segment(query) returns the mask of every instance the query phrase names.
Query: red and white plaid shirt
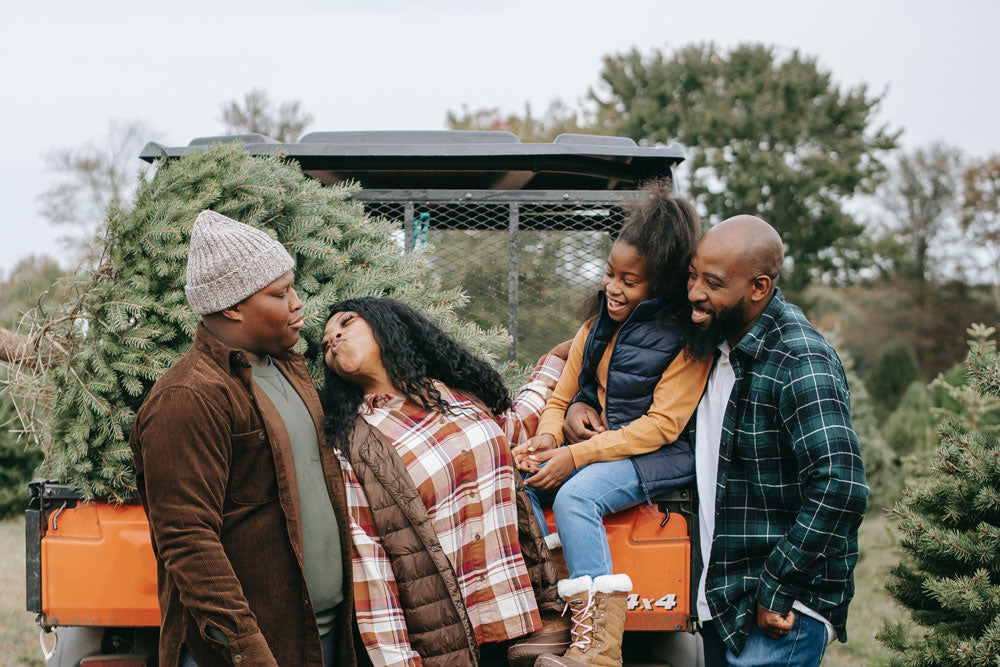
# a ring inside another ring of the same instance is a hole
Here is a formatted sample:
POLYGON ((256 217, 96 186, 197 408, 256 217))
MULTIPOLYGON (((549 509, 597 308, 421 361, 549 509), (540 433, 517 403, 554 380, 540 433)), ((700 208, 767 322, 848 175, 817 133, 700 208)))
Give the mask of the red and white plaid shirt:
MULTIPOLYGON (((533 435, 539 417, 565 363, 561 358, 545 355, 515 399, 510 410, 496 418, 480 410, 463 395, 439 383, 434 384, 455 414, 447 415, 404 404, 401 398, 388 395, 367 395, 358 412, 393 444, 425 503, 442 548, 454 567, 465 604, 479 643, 504 641, 541 629, 540 616, 519 546, 511 448, 533 435)), ((341 456, 351 521, 355 608, 361 638, 375 667, 390 665, 421 665, 420 656, 411 648, 391 566, 378 537, 365 493, 349 463, 341 456)))

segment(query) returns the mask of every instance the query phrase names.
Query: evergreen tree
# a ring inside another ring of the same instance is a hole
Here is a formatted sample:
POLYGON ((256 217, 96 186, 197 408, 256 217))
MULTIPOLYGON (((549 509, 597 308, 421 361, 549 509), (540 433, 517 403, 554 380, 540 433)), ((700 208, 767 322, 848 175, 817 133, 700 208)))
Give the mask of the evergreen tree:
POLYGON ((726 50, 711 44, 691 44, 669 52, 657 49, 644 53, 634 50, 605 57, 598 87, 590 93, 597 106, 598 132, 624 135, 648 145, 677 140, 688 150, 689 184, 682 190, 713 223, 736 214, 754 213, 767 219, 781 233, 791 261, 781 276, 785 292, 798 292, 817 276, 850 273, 866 265, 863 228, 844 207, 845 198, 874 190, 884 172, 883 158, 895 147, 899 133, 874 123, 881 96, 870 94, 865 86, 842 88, 816 59, 795 51, 786 55, 771 46, 745 43, 726 50))
POLYGON ((153 180, 140 184, 131 210, 112 209, 109 213, 102 260, 97 271, 68 278, 61 287, 75 297, 61 306, 35 311, 34 335, 48 342, 43 348, 50 358, 27 365, 44 371, 20 373, 12 393, 21 404, 26 430, 47 453, 53 475, 79 489, 86 496, 123 500, 135 494, 134 472, 127 440, 134 416, 151 385, 189 348, 198 319, 187 305, 183 288, 190 229, 198 212, 208 208, 262 229, 283 243, 296 262, 296 289, 304 303, 305 326, 297 349, 307 356, 314 379, 322 376, 319 341, 331 304, 346 298, 365 295, 389 296, 403 300, 424 311, 475 352, 491 357, 507 342, 501 329, 486 331, 458 320, 452 311, 463 303, 461 293, 442 290, 426 280, 422 254, 404 254, 394 235, 394 223, 366 217, 362 205, 350 199, 352 186, 328 187, 304 176, 297 165, 279 157, 251 157, 234 144, 197 152, 159 167, 153 180))
MULTIPOLYGON (((917 489, 907 492, 892 512, 902 534, 901 544, 908 557, 894 568, 887 588, 894 597, 910 610, 913 620, 923 627, 918 636, 910 636, 900 622, 889 626, 877 635, 895 654, 893 662, 900 665, 995 665, 1000 654, 1000 471, 1000 445, 995 432, 978 424, 975 415, 984 413, 979 409, 946 415, 939 428, 940 442, 931 477, 917 489)), ((992 337, 993 329, 980 326, 969 330, 976 339, 968 356, 970 394, 965 397, 980 406, 1000 400, 1000 361, 992 337)))
POLYGON ((865 380, 867 389, 878 407, 885 412, 890 412, 896 409, 909 386, 914 382, 920 380, 920 372, 913 351, 907 343, 900 341, 887 345, 871 368, 865 380))

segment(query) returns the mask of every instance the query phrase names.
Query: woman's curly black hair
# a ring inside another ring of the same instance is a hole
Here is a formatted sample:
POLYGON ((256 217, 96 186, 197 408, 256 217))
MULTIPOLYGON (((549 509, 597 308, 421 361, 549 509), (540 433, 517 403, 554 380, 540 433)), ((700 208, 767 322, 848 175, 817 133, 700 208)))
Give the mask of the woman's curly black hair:
MULTIPOLYGON (((687 295, 687 281, 690 262, 702 233, 702 223, 693 205, 685 199, 673 195, 671 182, 665 178, 645 183, 639 191, 644 195, 625 206, 625 219, 616 241, 631 244, 646 263, 646 271, 652 295, 663 303, 662 318, 679 317, 689 306, 687 295)), ((584 301, 579 311, 581 320, 586 320, 598 314, 599 304, 596 294, 584 301)))
MULTIPOLYGON (((408 400, 426 409, 449 413, 450 408, 430 381, 435 379, 454 389, 474 395, 496 415, 510 408, 511 399, 499 373, 486 362, 476 357, 414 308, 390 298, 362 297, 341 302, 331 307, 330 318, 341 312, 353 311, 370 326, 381 351, 381 361, 394 387, 408 400)), ((323 393, 325 414, 324 428, 328 441, 344 450, 348 447, 351 429, 363 398, 362 388, 339 377, 327 366, 323 393)))

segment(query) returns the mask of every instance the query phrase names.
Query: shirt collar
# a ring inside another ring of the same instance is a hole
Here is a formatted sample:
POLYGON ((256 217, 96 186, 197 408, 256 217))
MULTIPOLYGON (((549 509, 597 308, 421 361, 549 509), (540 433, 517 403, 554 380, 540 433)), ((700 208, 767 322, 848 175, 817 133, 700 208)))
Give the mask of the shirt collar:
MULTIPOLYGON (((252 367, 244 351, 230 346, 216 337, 205 327, 203 322, 199 322, 194 333, 194 347, 209 357, 223 370, 234 375, 242 378, 249 383, 252 367)), ((300 355, 290 351, 283 354, 268 357, 269 364, 273 364, 273 360, 286 361, 300 355)))
POLYGON ((194 347, 211 358, 219 367, 226 371, 237 375, 241 375, 250 368, 250 364, 244 352, 228 345, 216 337, 205 327, 203 322, 199 322, 196 328, 194 336, 194 347))
POLYGON ((366 394, 358 408, 359 415, 372 415, 376 409, 398 409, 402 407, 405 401, 402 397, 387 393, 382 393, 378 394, 366 394))

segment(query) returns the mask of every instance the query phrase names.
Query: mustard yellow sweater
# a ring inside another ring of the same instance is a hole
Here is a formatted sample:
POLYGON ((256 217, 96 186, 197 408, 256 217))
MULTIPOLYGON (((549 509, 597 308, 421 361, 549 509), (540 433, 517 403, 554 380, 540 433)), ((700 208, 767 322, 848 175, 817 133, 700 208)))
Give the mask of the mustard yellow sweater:
MULTIPOLYGON (((652 451, 677 439, 694 412, 705 387, 712 365, 710 361, 689 360, 680 352, 663 374, 654 389, 652 403, 647 413, 624 427, 605 431, 587 440, 569 446, 576 468, 598 461, 613 461, 652 451)), ((536 435, 552 435, 558 444, 565 440, 562 432, 565 411, 579 390, 578 380, 585 343, 592 323, 587 323, 580 328, 573 340, 567 361, 557 384, 541 415, 536 435)), ((614 343, 612 338, 597 368, 598 396, 601 406, 601 417, 606 429, 607 425, 605 413, 608 368, 614 343)))

